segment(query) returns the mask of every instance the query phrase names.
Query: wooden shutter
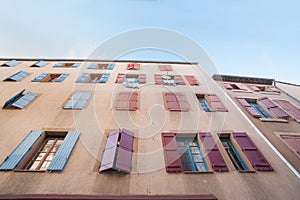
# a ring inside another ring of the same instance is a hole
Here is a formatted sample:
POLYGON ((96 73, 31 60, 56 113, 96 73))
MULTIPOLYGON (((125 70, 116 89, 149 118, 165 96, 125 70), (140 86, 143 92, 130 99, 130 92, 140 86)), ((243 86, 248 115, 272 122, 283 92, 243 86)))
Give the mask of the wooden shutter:
POLYGON ((167 109, 171 111, 187 111, 189 110, 189 106, 186 99, 185 95, 181 93, 165 93, 165 98, 167 106, 167 109))
POLYGON ((300 154, 300 135, 280 135, 281 138, 291 147, 298 153, 296 154, 300 154))
POLYGON ((146 74, 140 74, 139 77, 139 84, 145 84, 146 82, 146 74))
POLYGON ((228 111, 226 107, 224 105, 220 100, 216 94, 205 94, 205 98, 209 104, 212 109, 216 111, 221 111, 226 112, 228 111))
POLYGON ((267 97, 264 97, 257 99, 264 104, 269 110, 279 118, 288 118, 289 116, 286 112, 277 106, 272 100, 267 97))
POLYGON ((234 88, 228 83, 223 83, 224 88, 229 89, 227 90, 232 90, 234 88))
POLYGON ((254 91, 258 92, 261 91, 257 86, 253 85, 248 85, 248 87, 254 91))
POLYGON ((276 107, 278 107, 274 102, 267 97, 262 97, 257 99, 264 104, 268 109, 276 107))
POLYGON ((155 84, 160 85, 162 84, 162 75, 156 74, 154 75, 155 83, 155 84))
POLYGON ((181 75, 175 75, 174 78, 175 79, 177 83, 175 84, 181 85, 185 85, 185 83, 181 75))
POLYGON ((212 136, 210 132, 200 132, 199 135, 202 142, 204 146, 206 152, 211 163, 212 167, 214 171, 221 172, 228 171, 227 165, 226 164, 217 145, 212 136))
POLYGON ((236 86, 241 90, 248 90, 248 89, 244 84, 240 83, 236 83, 236 86))
POLYGON ((256 118, 260 118, 261 116, 246 100, 246 99, 238 97, 237 99, 236 97, 237 100, 244 108, 249 114, 256 118))
POLYGON ((136 92, 120 92, 118 96, 115 108, 118 110, 131 110, 133 111, 138 109, 138 93, 136 92))
POLYGON ((297 120, 300 120, 300 109, 293 104, 288 101, 289 100, 275 100, 273 101, 277 104, 287 112, 294 118, 297 120))
POLYGON ((273 169, 265 158, 256 146, 248 135, 244 132, 235 132, 234 131, 233 136, 245 154, 255 170, 262 171, 273 171, 273 169))
POLYGON ((13 170, 18 164, 29 150, 30 150, 33 145, 40 137, 44 132, 45 131, 39 130, 32 130, 22 141, 5 159, 0 165, 0 171, 6 170, 5 171, 9 170, 13 170))
POLYGON ((162 139, 164 155, 166 167, 166 171, 169 172, 181 172, 183 171, 181 163, 180 158, 177 147, 175 135, 174 133, 162 133, 162 139))
POLYGON ((122 84, 125 77, 125 74, 121 73, 120 72, 117 76, 115 83, 122 84))
POLYGON ((192 85, 199 85, 199 83, 195 77, 190 75, 188 76, 187 74, 185 77, 191 86, 192 85))
POLYGON ((69 131, 64 139, 64 140, 59 148, 56 153, 52 161, 47 169, 49 171, 62 171, 69 158, 74 147, 79 137, 80 133, 79 131, 69 131))
POLYGON ((118 150, 116 160, 115 168, 120 171, 129 172, 130 172, 131 168, 132 155, 133 149, 133 144, 134 134, 131 132, 127 130, 123 129, 122 132, 118 150))

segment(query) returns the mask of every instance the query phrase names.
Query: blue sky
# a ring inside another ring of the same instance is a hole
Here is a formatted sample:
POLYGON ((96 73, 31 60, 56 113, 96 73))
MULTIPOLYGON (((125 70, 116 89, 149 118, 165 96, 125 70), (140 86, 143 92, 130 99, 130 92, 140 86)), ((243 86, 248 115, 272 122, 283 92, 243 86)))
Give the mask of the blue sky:
MULTIPOLYGON (((35 0, 0 0, 0 25, 1 29, 0 46, 0 57, 76 57, 85 58, 99 45, 110 38, 124 32, 139 28, 152 27, 162 28, 173 30, 190 38, 200 45, 207 53, 214 62, 219 73, 274 78, 278 80, 296 83, 300 84, 299 74, 300 60, 300 1, 296 0, 277 1, 265 0, 143 0, 113 0, 109 1, 95 0, 47 0, 43 1, 35 0)), ((165 60, 178 59, 180 58, 170 54, 154 51, 141 51, 129 54, 123 58, 165 60)))

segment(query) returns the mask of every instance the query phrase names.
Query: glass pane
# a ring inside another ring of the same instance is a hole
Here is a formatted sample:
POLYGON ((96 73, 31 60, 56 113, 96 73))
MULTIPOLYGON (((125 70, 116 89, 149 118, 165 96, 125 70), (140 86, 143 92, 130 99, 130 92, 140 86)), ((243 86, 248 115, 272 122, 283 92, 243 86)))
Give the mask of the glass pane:
POLYGON ((49 154, 46 159, 46 161, 52 161, 52 160, 55 155, 55 153, 49 153, 49 154))
POLYGON ((37 161, 34 161, 36 162, 32 162, 34 163, 27 169, 31 170, 35 170, 39 164, 41 162, 37 161))
POLYGON ((204 163, 195 163, 197 170, 198 171, 207 171, 205 167, 204 163))
POLYGON ((46 170, 50 163, 51 162, 45 161, 42 165, 40 169, 41 170, 46 170))
POLYGON ((46 153, 39 153, 35 160, 37 161, 41 161, 43 157, 44 157, 46 153))
POLYGON ((193 158, 194 162, 203 162, 203 160, 201 156, 199 155, 201 154, 196 154, 198 155, 193 155, 193 158))
POLYGON ((200 154, 200 151, 198 147, 190 147, 191 153, 194 154, 200 154))

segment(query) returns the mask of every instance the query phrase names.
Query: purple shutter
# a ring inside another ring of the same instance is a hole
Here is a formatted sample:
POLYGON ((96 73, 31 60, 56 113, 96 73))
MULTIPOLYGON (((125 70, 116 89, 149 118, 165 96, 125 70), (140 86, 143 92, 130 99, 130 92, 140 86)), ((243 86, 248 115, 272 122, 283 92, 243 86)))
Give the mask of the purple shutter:
POLYGON ((297 120, 300 120, 300 109, 298 108, 294 105, 288 101, 286 100, 274 100, 275 104, 276 103, 287 112, 293 117, 297 120))
POLYGON ((119 130, 115 130, 115 131, 110 132, 108 136, 105 148, 103 155, 103 156, 100 167, 99 172, 104 171, 110 169, 112 169, 114 166, 114 162, 116 154, 118 142, 119 132, 119 130))
POLYGON ((288 145, 291 146, 299 155, 300 153, 300 135, 280 135, 282 139, 286 141, 286 143, 290 144, 288 145))
POLYGON ((214 110, 218 111, 222 111, 226 112, 228 111, 226 107, 224 105, 220 100, 218 96, 215 94, 205 94, 205 98, 212 108, 214 110))
POLYGON ((236 83, 236 86, 241 90, 248 90, 246 86, 243 85, 245 84, 240 83, 236 83))
POLYGON ((115 168, 121 171, 128 172, 130 172, 131 168, 132 153, 133 149, 133 144, 134 134, 131 132, 125 129, 123 129, 122 132, 118 150, 117 155, 116 161, 115 168))
POLYGON ((234 131, 233 136, 245 154, 255 170, 262 171, 273 171, 273 169, 265 158, 256 146, 248 135, 244 132, 235 132, 234 131))
POLYGON ((268 109, 273 113, 279 118, 288 118, 289 116, 285 111, 278 107, 276 107, 268 109))
POLYGON ((205 150, 211 163, 213 170, 219 172, 228 171, 227 165, 226 164, 220 152, 218 147, 211 134, 212 133, 206 132, 200 132, 199 135, 202 142, 205 148, 205 150))
POLYGON ((248 87, 254 91, 258 92, 261 91, 257 86, 253 85, 248 85, 248 87))
POLYGON ((130 151, 134 150, 133 149, 133 144, 134 134, 131 132, 125 129, 123 129, 122 132, 119 146, 130 151))
POLYGON ((228 83, 223 83, 224 88, 225 88, 229 90, 233 89, 233 87, 228 83))
POLYGON ((238 98, 235 99, 244 107, 244 108, 249 114, 256 118, 260 118, 261 116, 246 100, 246 99, 238 97, 238 98))
POLYGON ((164 155, 166 166, 166 171, 169 172, 181 172, 183 171, 181 163, 180 158, 177 147, 175 135, 174 133, 162 133, 162 141, 163 145, 164 155))
POLYGON ((264 104, 268 109, 271 108, 278 107, 272 100, 267 97, 262 97, 258 99, 258 100, 264 104))
POLYGON ((268 88, 270 89, 270 90, 277 93, 281 93, 281 91, 279 89, 272 86, 268 88))

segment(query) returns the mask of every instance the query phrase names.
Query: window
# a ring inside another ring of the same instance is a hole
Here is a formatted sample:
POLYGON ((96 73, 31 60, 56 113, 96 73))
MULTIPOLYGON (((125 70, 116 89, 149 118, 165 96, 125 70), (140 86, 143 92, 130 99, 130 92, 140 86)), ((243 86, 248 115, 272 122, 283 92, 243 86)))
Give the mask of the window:
POLYGON ((134 134, 128 130, 122 129, 122 131, 118 130, 111 131, 108 136, 105 148, 100 166, 99 171, 99 172, 108 171, 114 171, 125 172, 129 173, 131 169, 131 163, 133 150, 134 134))
POLYGON ((61 62, 56 64, 52 67, 58 68, 60 67, 63 68, 76 68, 80 66, 81 64, 82 63, 67 62, 61 62))
POLYGON ((228 155, 234 166, 236 170, 240 171, 244 171, 249 169, 248 168, 244 162, 236 149, 231 141, 230 136, 230 134, 221 134, 219 137, 228 155))
POLYGON ((196 94, 196 96, 200 104, 202 109, 206 112, 216 111, 221 112, 225 112, 229 111, 227 109, 216 94, 210 93, 206 93, 208 94, 196 94))
POLYGON ((163 84, 164 85, 174 85, 172 86, 179 85, 185 85, 185 83, 181 75, 162 75, 156 74, 154 75, 155 83, 155 84, 159 85, 163 84))
POLYGON ((255 102, 249 102, 250 106, 260 115, 260 118, 273 118, 272 116, 259 105, 255 102))
POLYGON ((140 64, 135 63, 131 63, 127 65, 127 70, 140 70, 140 64))
POLYGON ((10 60, 12 61, 7 61, 7 62, 2 64, 1 66, 4 67, 13 67, 19 64, 20 62, 16 60, 10 60))
POLYGON ((110 74, 108 73, 99 74, 97 73, 98 74, 92 73, 82 73, 78 78, 76 81, 78 83, 106 83, 108 80, 110 76, 110 74))
POLYGON ((297 121, 299 122, 300 120, 300 109, 296 106, 287 100, 272 100, 277 104, 291 116, 297 121))
POLYGON ((187 102, 185 95, 182 93, 164 93, 164 97, 166 104, 168 110, 173 111, 189 111, 189 104, 187 102))
POLYGON ((296 151, 296 153, 300 155, 300 135, 280 135, 280 136, 292 149, 296 151))
POLYGON ((179 154, 183 171, 187 172, 191 171, 196 172, 194 171, 204 172, 208 171, 208 169, 204 158, 197 140, 197 135, 193 136, 189 136, 179 135, 177 133, 176 137, 176 141, 179 154))
POLYGON ((127 87, 130 88, 139 88, 139 84, 145 84, 146 82, 146 74, 127 74, 119 73, 116 78, 115 83, 122 84, 127 87))
POLYGON ((202 109, 206 112, 211 112, 212 110, 212 109, 209 105, 207 101, 204 97, 204 95, 196 94, 196 96, 200 104, 202 109))
POLYGON ((227 165, 226 164, 218 147, 211 133, 209 132, 200 132, 199 135, 201 141, 205 149, 205 151, 209 159, 212 166, 212 169, 217 172, 224 172, 228 171, 227 165))
POLYGON ((160 71, 173 71, 172 66, 170 65, 158 65, 160 71))
POLYGON ((120 92, 117 97, 116 104, 115 106, 116 110, 127 110, 134 111, 138 109, 138 93, 136 92, 120 92))
POLYGON ((0 165, 0 171, 7 171, 17 169, 17 170, 34 171, 62 171, 69 158, 74 147, 79 137, 80 133, 79 131, 58 132, 38 130, 32 130, 21 142, 11 153, 0 165))
POLYGON ((66 79, 69 75, 68 73, 60 74, 44 73, 41 74, 33 79, 32 82, 61 82, 66 79))
POLYGON ((89 69, 104 69, 113 70, 113 69, 115 65, 114 63, 106 64, 99 64, 93 63, 89 65, 88 68, 89 69))
POLYGON ((20 71, 16 73, 5 79, 4 81, 12 81, 16 82, 20 81, 29 75, 29 73, 25 71, 20 71))
POLYGON ((43 67, 49 63, 45 62, 47 61, 41 60, 37 62, 30 66, 33 67, 43 67))
POLYGON ((240 147, 248 159, 255 170, 262 171, 273 171, 273 169, 271 166, 260 151, 256 146, 248 135, 244 132, 233 132, 232 134, 234 138, 237 142, 240 147))
POLYGON ((199 85, 199 82, 198 81, 194 76, 190 75, 186 75, 185 77, 191 86, 192 85, 196 85, 194 86, 199 85))
POLYGON ((64 109, 82 109, 84 108, 92 93, 93 92, 90 92, 76 91, 68 101, 68 102, 65 104, 64 109))
POLYGON ((25 108, 26 106, 38 96, 39 95, 31 92, 24 94, 23 94, 25 90, 24 88, 23 90, 14 96, 10 98, 10 99, 6 101, 3 107, 4 108, 12 109, 16 108, 21 109, 25 108))

